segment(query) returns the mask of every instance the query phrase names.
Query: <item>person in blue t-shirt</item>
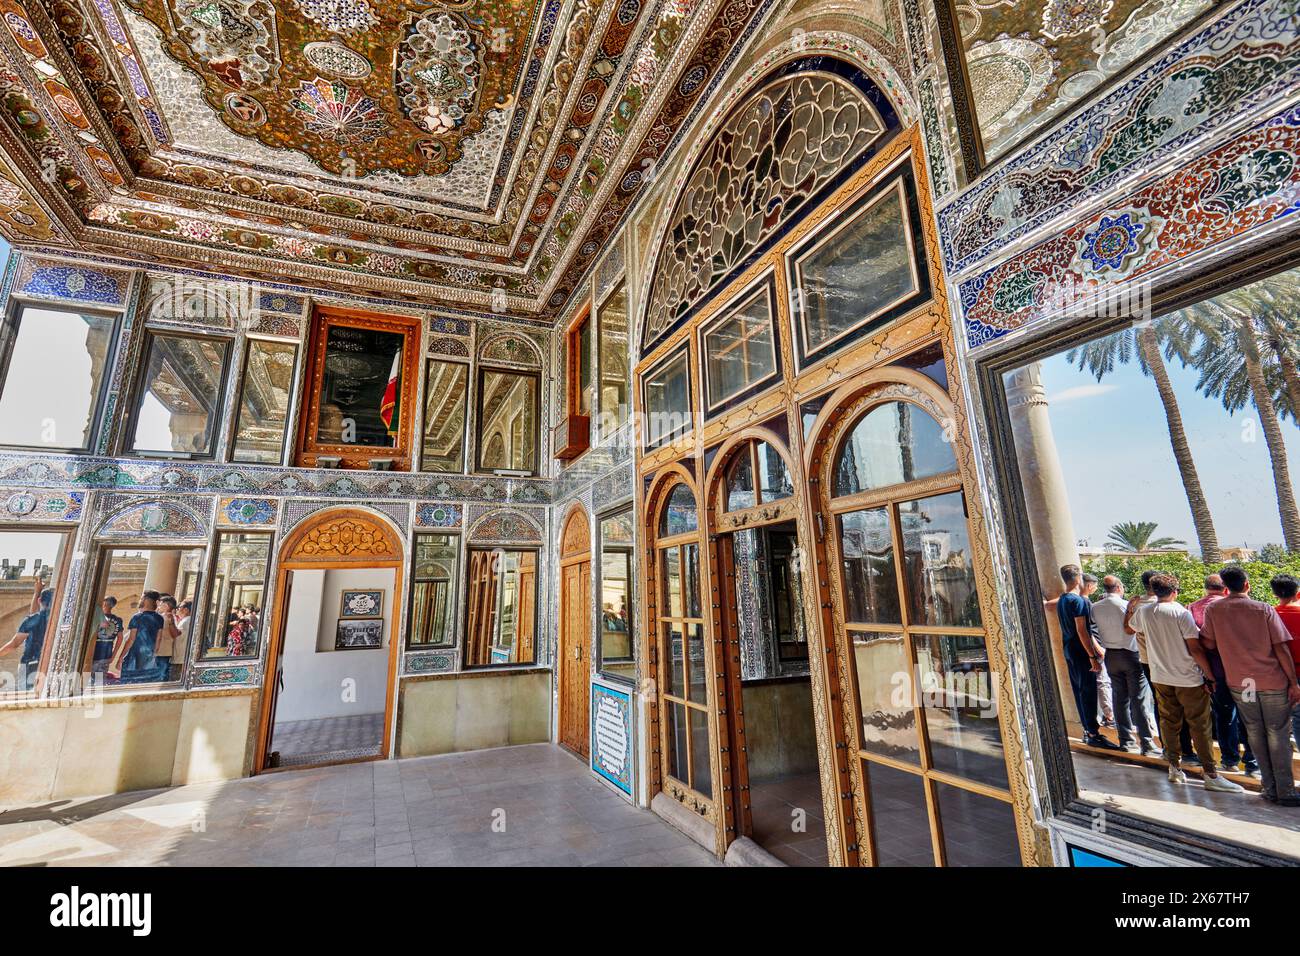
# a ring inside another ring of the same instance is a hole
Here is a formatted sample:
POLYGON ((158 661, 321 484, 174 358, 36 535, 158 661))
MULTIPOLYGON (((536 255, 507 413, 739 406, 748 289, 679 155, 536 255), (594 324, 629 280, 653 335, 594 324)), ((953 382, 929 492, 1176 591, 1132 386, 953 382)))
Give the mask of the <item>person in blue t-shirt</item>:
POLYGON ((1097 717, 1098 705, 1098 675, 1102 666, 1104 652, 1098 639, 1099 631, 1093 616, 1091 603, 1083 593, 1083 574, 1077 565, 1069 564, 1059 569, 1065 592, 1056 601, 1056 609, 1061 629, 1064 654, 1077 708, 1083 729, 1085 744, 1107 750, 1121 749, 1101 735, 1097 717))
POLYGON ((158 636, 164 625, 164 618, 155 611, 161 596, 158 591, 146 591, 141 596, 138 612, 130 619, 120 647, 115 652, 107 670, 108 677, 123 683, 139 683, 150 682, 156 679, 157 663, 155 654, 158 636))
POLYGON ((13 637, 0 648, 0 655, 5 654, 20 642, 24 642, 19 664, 16 690, 29 691, 34 688, 39 669, 54 590, 44 587, 45 581, 39 574, 34 582, 33 596, 28 614, 20 623, 13 637))
POLYGON ((118 600, 112 596, 105 596, 101 603, 101 619, 97 627, 91 669, 92 673, 103 673, 107 670, 115 647, 124 627, 121 617, 113 613, 118 600))

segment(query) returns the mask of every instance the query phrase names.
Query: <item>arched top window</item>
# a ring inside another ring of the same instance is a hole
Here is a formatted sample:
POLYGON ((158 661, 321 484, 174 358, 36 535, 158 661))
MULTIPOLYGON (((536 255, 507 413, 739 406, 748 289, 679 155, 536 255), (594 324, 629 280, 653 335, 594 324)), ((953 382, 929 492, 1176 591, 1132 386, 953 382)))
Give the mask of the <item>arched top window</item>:
POLYGON ((725 480, 726 484, 725 511, 736 511, 784 499, 793 495, 793 484, 789 470, 780 453, 769 442, 759 440, 748 444, 735 457, 728 467, 725 480))
POLYGON ((857 69, 825 56, 786 64, 734 107, 697 158, 671 213, 656 266, 641 337, 641 355, 646 355, 693 310, 814 206, 824 189, 835 186, 841 174, 860 165, 899 123, 895 110, 878 88, 857 69))
POLYGON ((660 517, 658 537, 667 538, 699 530, 698 515, 694 496, 687 484, 679 483, 671 491, 660 517))
POLYGON ((524 336, 514 333, 503 333, 488 339, 480 348, 479 357, 481 362, 501 364, 521 368, 541 368, 541 360, 536 345, 524 336))
POLYGON ((835 470, 835 497, 850 495, 956 471, 957 467, 952 444, 939 422, 916 404, 903 401, 890 401, 874 407, 858 422, 845 439, 835 470))

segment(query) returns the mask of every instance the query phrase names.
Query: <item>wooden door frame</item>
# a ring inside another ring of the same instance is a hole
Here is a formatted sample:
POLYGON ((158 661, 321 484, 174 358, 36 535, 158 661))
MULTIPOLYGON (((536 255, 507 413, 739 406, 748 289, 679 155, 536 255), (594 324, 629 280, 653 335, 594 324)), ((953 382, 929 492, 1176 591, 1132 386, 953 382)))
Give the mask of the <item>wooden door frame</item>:
POLYGON ((270 721, 272 700, 279 689, 274 687, 287 618, 289 599, 288 580, 293 571, 351 569, 393 569, 394 584, 383 730, 379 754, 371 757, 359 757, 308 765, 321 766, 388 759, 391 743, 399 658, 405 646, 405 635, 401 633, 404 581, 405 549, 401 533, 388 517, 359 508, 343 506, 328 508, 309 516, 286 535, 279 549, 275 582, 275 600, 262 683, 252 774, 304 768, 271 768, 266 766, 272 735, 270 721), (310 531, 328 521, 358 518, 368 523, 381 526, 391 533, 398 550, 396 558, 387 559, 372 557, 328 559, 305 559, 289 557, 296 546, 310 531))
POLYGON ((707 528, 707 560, 722 599, 713 604, 711 617, 716 644, 724 650, 718 655, 718 674, 730 705, 716 704, 719 734, 725 731, 732 759, 723 763, 722 791, 725 820, 723 839, 726 847, 741 836, 752 837, 752 821, 749 802, 750 788, 744 720, 743 691, 739 662, 739 633, 734 566, 733 535, 738 531, 794 522, 797 531, 802 519, 797 487, 794 494, 769 504, 759 501, 759 474, 753 473, 756 505, 739 511, 727 511, 725 478, 732 461, 758 441, 767 442, 781 457, 794 483, 796 473, 794 455, 778 435, 763 426, 753 426, 732 434, 717 450, 705 479, 706 493, 704 511, 707 528))
MULTIPOLYGON (((561 559, 559 565, 560 599, 559 637, 556 659, 556 676, 558 692, 557 723, 557 740, 563 736, 564 720, 564 693, 573 659, 566 652, 566 639, 570 626, 567 615, 567 590, 565 573, 569 567, 586 563, 588 567, 586 604, 587 610, 586 634, 590 640, 592 629, 592 581, 591 566, 593 558, 590 516, 581 503, 575 503, 570 509, 561 527, 560 542, 561 559), (583 529, 583 541, 581 547, 567 548, 570 528, 580 522, 583 529)), ((587 654, 584 660, 587 669, 585 694, 590 695, 591 669, 591 648, 595 642, 589 640, 587 654)), ((590 720, 589 703, 586 709, 588 725, 590 720)))

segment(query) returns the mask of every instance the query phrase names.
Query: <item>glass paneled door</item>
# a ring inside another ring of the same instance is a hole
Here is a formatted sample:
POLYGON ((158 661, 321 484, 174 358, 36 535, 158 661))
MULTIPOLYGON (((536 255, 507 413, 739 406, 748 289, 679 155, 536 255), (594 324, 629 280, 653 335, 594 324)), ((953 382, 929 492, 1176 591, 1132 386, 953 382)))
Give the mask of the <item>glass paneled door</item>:
POLYGON ((711 812, 713 794, 709 718, 709 701, 704 620, 701 606, 700 529, 695 497, 688 485, 681 481, 667 493, 655 527, 655 577, 660 739, 664 790, 699 813, 711 812))
POLYGON ((976 586, 972 545, 960 476, 938 403, 917 389, 894 386, 873 389, 825 426, 833 453, 821 463, 821 502, 828 536, 826 560, 835 578, 834 620, 851 683, 844 688, 857 762, 856 800, 863 857, 875 865, 1019 865, 1020 856, 997 709, 999 675, 991 667, 976 586))

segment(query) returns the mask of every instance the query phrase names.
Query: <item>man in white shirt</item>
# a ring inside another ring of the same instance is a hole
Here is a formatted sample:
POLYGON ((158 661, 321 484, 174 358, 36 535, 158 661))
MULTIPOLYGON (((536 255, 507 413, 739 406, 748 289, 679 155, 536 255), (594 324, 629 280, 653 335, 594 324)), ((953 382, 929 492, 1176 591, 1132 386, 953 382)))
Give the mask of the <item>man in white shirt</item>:
POLYGON ((1158 702, 1161 737, 1171 783, 1182 784, 1187 780, 1180 767, 1181 753, 1178 730, 1185 719, 1189 727, 1194 747, 1201 762, 1205 789, 1223 792, 1242 792, 1243 788, 1217 774, 1211 741, 1211 682, 1206 677, 1212 670, 1200 640, 1200 632, 1190 611, 1177 602, 1178 580, 1171 574, 1159 573, 1152 576, 1150 586, 1156 600, 1136 607, 1131 616, 1130 625, 1145 635, 1147 657, 1158 702))
POLYGON ((184 600, 177 605, 175 617, 175 626, 178 632, 175 642, 175 646, 173 662, 179 663, 183 666, 185 662, 190 640, 190 627, 193 621, 191 600, 184 600))
POLYGON ((1127 608, 1122 580, 1112 575, 1106 575, 1102 582, 1104 596, 1092 605, 1093 615, 1098 628, 1098 641, 1105 648, 1104 665, 1110 677, 1116 726, 1121 747, 1131 751, 1135 724, 1142 755, 1154 753, 1156 749, 1153 739, 1154 730, 1148 720, 1149 696, 1151 692, 1140 663, 1136 635, 1127 633, 1124 624, 1127 608))

